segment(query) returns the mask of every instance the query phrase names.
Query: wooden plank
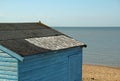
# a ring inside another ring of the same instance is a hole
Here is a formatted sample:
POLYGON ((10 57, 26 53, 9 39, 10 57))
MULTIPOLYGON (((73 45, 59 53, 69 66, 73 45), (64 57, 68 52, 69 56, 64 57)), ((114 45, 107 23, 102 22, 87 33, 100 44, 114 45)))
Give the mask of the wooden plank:
POLYGON ((1 75, 0 73, 0 78, 6 79, 7 80, 11 79, 12 80, 16 80, 17 78, 17 76, 3 75, 4 74, 1 75))
POLYGON ((10 55, 6 53, 3 51, 0 53, 0 81, 18 81, 18 75, 17 71, 18 65, 18 60, 10 55))
POLYGON ((73 55, 69 56, 69 81, 82 81, 82 76, 81 78, 82 74, 82 56, 81 55, 83 54, 75 54, 77 55, 73 55))
POLYGON ((17 66, 17 62, 1 62, 0 60, 0 66, 4 66, 11 67, 16 67, 17 66))
POLYGON ((1 58, 2 57, 4 57, 13 58, 11 56, 4 52, 0 53, 1 58))
POLYGON ((17 72, 9 71, 0 70, 0 74, 7 75, 17 76, 17 72))
POLYGON ((15 58, 11 57, 10 58, 2 57, 0 55, 0 61, 3 62, 14 62, 12 63, 18 62, 15 58))
POLYGON ((11 79, 8 80, 0 78, 0 81, 19 81, 17 80, 9 80, 11 79))
POLYGON ((8 71, 12 71, 17 72, 17 68, 16 67, 12 67, 0 66, 0 70, 8 71))
POLYGON ((0 50, 0 54, 1 53, 4 51, 0 50))

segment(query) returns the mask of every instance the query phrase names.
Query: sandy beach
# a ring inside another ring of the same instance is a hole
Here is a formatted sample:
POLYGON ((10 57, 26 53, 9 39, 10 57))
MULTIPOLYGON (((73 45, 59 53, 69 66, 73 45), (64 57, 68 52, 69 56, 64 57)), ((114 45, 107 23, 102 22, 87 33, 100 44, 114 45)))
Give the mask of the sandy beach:
POLYGON ((110 67, 104 66, 92 65, 84 64, 83 67, 83 81, 120 81, 120 67, 110 67))

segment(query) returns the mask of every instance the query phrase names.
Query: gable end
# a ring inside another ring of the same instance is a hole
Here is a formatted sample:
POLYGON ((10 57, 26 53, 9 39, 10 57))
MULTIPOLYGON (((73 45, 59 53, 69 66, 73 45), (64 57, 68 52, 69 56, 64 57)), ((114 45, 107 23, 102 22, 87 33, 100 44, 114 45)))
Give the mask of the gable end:
POLYGON ((8 49, 1 45, 0 46, 0 50, 1 50, 7 53, 11 56, 21 61, 23 61, 24 58, 12 51, 8 49))

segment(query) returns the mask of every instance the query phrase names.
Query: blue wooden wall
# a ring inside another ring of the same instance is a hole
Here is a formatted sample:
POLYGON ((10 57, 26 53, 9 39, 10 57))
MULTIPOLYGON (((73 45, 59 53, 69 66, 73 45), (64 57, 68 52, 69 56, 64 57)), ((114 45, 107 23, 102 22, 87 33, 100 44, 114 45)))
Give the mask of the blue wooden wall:
POLYGON ((81 77, 82 71, 82 65, 81 67, 82 64, 81 59, 80 59, 82 54, 77 55, 76 53, 75 55, 73 55, 69 56, 69 69, 68 67, 69 71, 69 80, 67 81, 82 81, 81 78, 82 80, 82 75, 81 77))
POLYGON ((71 70, 71 66, 72 64, 70 63, 76 63, 72 65, 76 65, 74 66, 79 68, 77 68, 79 72, 75 73, 75 76, 78 76, 76 77, 74 77, 71 81, 82 81, 81 77, 82 75, 82 49, 79 47, 75 47, 77 48, 72 48, 64 50, 52 52, 40 54, 29 56, 24 57, 24 61, 23 62, 19 62, 19 72, 18 70, 19 74, 19 81, 69 81, 71 77, 71 73, 73 72, 73 73, 77 71, 73 69, 77 69, 73 67, 71 70), (72 56, 73 55, 78 55, 77 57, 78 61, 76 60, 72 60, 75 59, 76 57, 71 60, 70 60, 72 56), (72 80, 74 79, 76 80, 72 80))
POLYGON ((0 51, 0 81, 18 81, 18 71, 17 73, 18 69, 17 71, 18 67, 18 60, 15 58, 6 53, 1 50, 0 51))

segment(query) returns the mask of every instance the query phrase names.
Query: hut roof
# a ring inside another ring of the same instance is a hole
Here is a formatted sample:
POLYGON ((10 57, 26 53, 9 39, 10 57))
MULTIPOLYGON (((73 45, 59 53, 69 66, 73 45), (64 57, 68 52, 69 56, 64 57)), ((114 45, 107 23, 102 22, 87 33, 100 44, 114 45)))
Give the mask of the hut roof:
POLYGON ((66 35, 51 28, 41 23, 0 23, 0 45, 1 45, 10 50, 20 55, 20 56, 24 56, 28 55, 37 54, 42 52, 46 52, 54 50, 66 49, 67 48, 79 46, 83 47, 86 46, 85 44, 75 40, 75 39, 72 38, 66 35))

